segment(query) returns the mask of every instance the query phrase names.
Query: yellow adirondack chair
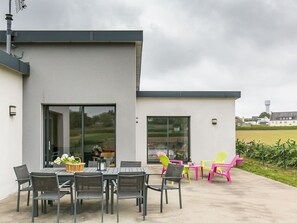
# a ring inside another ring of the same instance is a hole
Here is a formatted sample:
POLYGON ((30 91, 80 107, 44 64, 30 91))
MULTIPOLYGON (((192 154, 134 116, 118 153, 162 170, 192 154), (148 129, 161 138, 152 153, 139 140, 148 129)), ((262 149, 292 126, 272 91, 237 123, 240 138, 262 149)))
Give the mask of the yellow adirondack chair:
MULTIPOLYGON (((207 170, 210 171, 211 169, 212 163, 225 163, 225 160, 227 156, 227 153, 223 151, 219 152, 217 152, 216 155, 215 159, 211 160, 201 160, 201 165, 203 168, 203 170, 207 170)), ((217 171, 220 171, 218 168, 217 171)))
MULTIPOLYGON (((161 163, 162 163, 163 166, 162 171, 162 176, 163 174, 166 170, 168 166, 169 163, 171 163, 175 162, 173 161, 176 161, 176 162, 180 160, 173 160, 172 159, 173 162, 172 162, 170 160, 167 156, 163 154, 159 154, 159 158, 161 163)), ((188 166, 184 166, 184 168, 183 175, 187 175, 187 177, 190 184, 190 177, 189 170, 188 166)), ((178 165, 179 165, 179 164, 176 164, 178 165)), ((178 162, 179 163, 181 162, 178 162)))

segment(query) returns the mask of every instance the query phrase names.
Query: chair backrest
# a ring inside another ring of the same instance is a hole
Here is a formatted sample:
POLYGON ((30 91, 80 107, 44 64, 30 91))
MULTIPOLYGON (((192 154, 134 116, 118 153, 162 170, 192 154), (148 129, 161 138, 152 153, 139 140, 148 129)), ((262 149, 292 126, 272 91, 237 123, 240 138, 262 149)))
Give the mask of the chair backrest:
POLYGON ((227 156, 227 153, 223 151, 219 152, 217 152, 216 155, 215 159, 215 163, 224 163, 227 156))
POLYGON ((235 155, 233 159, 230 164, 232 167, 236 164, 236 162, 239 157, 239 155, 235 155))
POLYGON ((24 165, 14 167, 15 174, 18 182, 19 184, 23 184, 29 182, 30 182, 30 175, 26 164, 22 164, 24 165))
POLYGON ((120 166, 121 167, 141 167, 141 161, 121 161, 120 166))
POLYGON ((97 169, 98 165, 98 161, 88 161, 88 167, 96 167, 97 169))
POLYGON ((59 192, 59 184, 58 175, 57 177, 56 173, 46 173, 36 172, 32 172, 31 175, 31 179, 32 183, 33 191, 52 192, 59 192))
POLYGON ((227 173, 231 170, 231 168, 236 164, 236 160, 240 157, 237 155, 235 155, 231 162, 228 164, 227 163, 228 166, 224 168, 222 168, 222 172, 227 173))
POLYGON ((121 172, 118 174, 117 189, 119 193, 124 192, 137 192, 142 191, 144 190, 145 176, 145 172, 121 172))
POLYGON ((175 182, 180 182, 181 178, 182 178, 182 174, 184 169, 184 165, 173 164, 169 163, 166 171, 165 176, 166 180, 169 180, 175 182), (171 177, 173 178, 170 178, 171 177))
POLYGON ((75 190, 78 192, 94 192, 103 193, 104 187, 103 178, 103 174, 100 172, 77 172, 74 174, 75 190))
POLYGON ((170 162, 169 158, 165 155, 164 154, 160 154, 159 157, 160 161, 165 168, 167 168, 167 167, 170 162))

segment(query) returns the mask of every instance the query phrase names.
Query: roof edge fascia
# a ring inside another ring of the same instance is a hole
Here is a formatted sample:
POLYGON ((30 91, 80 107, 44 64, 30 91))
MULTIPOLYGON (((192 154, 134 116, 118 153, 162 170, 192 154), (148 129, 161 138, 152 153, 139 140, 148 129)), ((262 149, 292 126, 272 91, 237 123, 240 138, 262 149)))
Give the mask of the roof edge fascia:
POLYGON ((136 97, 149 97, 168 98, 232 98, 237 99, 241 97, 241 92, 239 91, 137 91, 136 93, 136 97))
POLYGON ((24 76, 29 76, 30 74, 30 64, 25 62, 23 62, 20 60, 5 52, 1 50, 0 51, 0 65, 4 66, 23 75, 24 76))

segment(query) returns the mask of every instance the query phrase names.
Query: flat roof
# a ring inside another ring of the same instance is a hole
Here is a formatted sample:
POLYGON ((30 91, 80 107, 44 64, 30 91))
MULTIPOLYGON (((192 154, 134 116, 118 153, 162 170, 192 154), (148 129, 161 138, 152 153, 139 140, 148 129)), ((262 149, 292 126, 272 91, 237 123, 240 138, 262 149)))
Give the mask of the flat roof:
POLYGON ((25 76, 29 76, 30 74, 30 67, 29 63, 22 62, 22 61, 5 52, 0 50, 0 65, 4 66, 21 74, 25 76))
POLYGON ((163 97, 168 98, 172 97, 189 98, 231 98, 237 99, 241 97, 241 92, 239 91, 137 91, 136 94, 137 97, 163 97))
MULTIPOLYGON (((62 30, 31 30, 29 31, 25 30, 16 30, 12 32, 12 43, 101 43, 135 43, 136 51, 136 90, 139 90, 140 82, 141 67, 143 38, 143 30, 132 30, 126 31, 116 30, 110 31, 104 30, 100 31, 62 30)), ((1 30, 0 33, 0 43, 6 43, 6 31, 1 30)))

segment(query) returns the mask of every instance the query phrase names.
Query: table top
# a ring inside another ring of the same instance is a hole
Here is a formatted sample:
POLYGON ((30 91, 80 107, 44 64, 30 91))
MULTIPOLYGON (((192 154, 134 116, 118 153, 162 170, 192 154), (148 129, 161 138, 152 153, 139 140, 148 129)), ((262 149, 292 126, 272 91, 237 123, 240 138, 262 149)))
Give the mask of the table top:
MULTIPOLYGON (((83 171, 84 172, 102 172, 103 175, 112 176, 112 175, 114 176, 118 175, 119 172, 144 172, 147 174, 151 174, 152 172, 149 167, 110 167, 108 168, 104 171, 100 171, 93 167, 85 167, 83 171)), ((72 172, 66 172, 65 168, 44 168, 39 171, 39 172, 52 173, 56 173, 57 175, 64 176, 70 176, 75 174, 72 172)))
POLYGON ((186 167, 193 168, 200 168, 202 166, 197 164, 196 164, 194 165, 185 165, 186 167))

